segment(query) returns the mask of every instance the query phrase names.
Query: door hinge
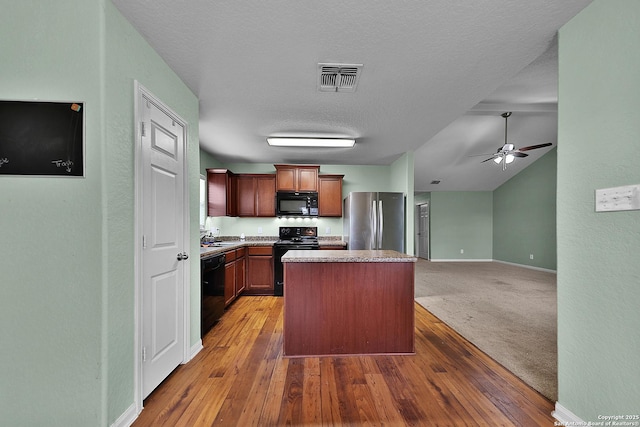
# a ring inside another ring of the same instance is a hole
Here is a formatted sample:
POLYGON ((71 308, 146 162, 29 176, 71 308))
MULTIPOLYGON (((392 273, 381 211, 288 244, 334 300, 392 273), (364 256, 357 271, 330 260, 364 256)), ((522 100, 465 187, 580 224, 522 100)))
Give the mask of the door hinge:
POLYGON ((144 137, 146 136, 145 122, 141 122, 141 136, 144 137))
POLYGON ((145 249, 147 248, 146 235, 143 235, 142 238, 142 248, 145 249))
POLYGON ((143 347, 142 350, 142 362, 146 362, 146 347, 143 347))

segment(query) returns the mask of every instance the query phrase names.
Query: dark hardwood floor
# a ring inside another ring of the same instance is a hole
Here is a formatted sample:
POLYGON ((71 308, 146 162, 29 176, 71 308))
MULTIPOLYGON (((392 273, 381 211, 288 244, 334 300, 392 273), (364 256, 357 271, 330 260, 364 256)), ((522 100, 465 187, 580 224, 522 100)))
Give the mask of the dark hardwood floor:
POLYGON ((282 426, 286 425, 331 426, 553 426, 552 403, 475 347, 416 303, 416 356, 363 356, 308 358, 282 358, 283 298, 246 296, 238 299, 203 340, 204 349, 190 362, 177 368, 144 402, 144 409, 133 426, 282 426))

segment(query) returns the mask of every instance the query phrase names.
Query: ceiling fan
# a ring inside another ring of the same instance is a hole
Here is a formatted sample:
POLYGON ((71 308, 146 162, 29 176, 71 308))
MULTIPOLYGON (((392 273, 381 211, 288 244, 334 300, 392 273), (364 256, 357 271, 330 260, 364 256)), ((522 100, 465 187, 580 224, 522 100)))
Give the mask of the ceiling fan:
POLYGON ((484 154, 472 155, 475 156, 485 156, 490 155, 491 157, 481 162, 485 162, 492 160, 497 164, 502 164, 502 170, 505 170, 508 164, 514 161, 516 157, 526 157, 529 155, 524 152, 550 146, 551 146, 551 143, 546 143, 524 147, 518 149, 517 150, 513 144, 508 143, 507 136, 507 122, 512 113, 510 112, 506 112, 500 115, 505 119, 505 140, 504 145, 499 148, 495 154, 484 154))

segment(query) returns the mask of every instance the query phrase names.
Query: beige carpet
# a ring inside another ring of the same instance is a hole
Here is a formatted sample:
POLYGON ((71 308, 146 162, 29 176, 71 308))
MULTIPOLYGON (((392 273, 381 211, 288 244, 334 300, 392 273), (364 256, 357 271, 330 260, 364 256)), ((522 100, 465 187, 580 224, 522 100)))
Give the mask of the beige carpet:
POLYGON ((556 274, 495 262, 432 262, 419 259, 416 265, 415 298, 417 302, 535 389, 552 401, 557 401, 557 321, 556 274))

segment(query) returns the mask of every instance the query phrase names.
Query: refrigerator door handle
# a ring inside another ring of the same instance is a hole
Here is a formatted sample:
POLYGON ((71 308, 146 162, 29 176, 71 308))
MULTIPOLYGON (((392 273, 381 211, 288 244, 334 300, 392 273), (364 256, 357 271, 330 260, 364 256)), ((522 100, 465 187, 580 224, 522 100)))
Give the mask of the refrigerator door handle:
POLYGON ((383 211, 383 204, 382 200, 379 200, 378 204, 379 224, 379 232, 378 245, 378 249, 382 249, 383 241, 384 220, 383 211))
POLYGON ((378 215, 376 207, 376 201, 374 200, 372 201, 372 205, 371 214, 372 218, 371 225, 372 223, 371 234, 371 248, 373 249, 377 249, 377 240, 378 222, 377 224, 378 215))

